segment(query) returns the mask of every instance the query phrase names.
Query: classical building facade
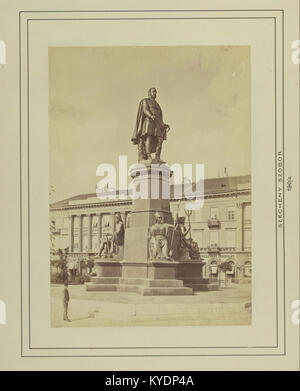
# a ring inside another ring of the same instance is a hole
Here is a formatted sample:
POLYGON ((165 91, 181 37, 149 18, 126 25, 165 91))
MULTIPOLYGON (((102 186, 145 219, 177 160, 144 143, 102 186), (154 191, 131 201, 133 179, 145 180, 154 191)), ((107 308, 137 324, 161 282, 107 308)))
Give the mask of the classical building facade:
MULTIPOLYGON (((192 238, 198 243, 202 259, 207 263, 203 271, 207 277, 218 277, 218 265, 225 261, 232 263, 232 270, 227 273, 235 280, 250 280, 251 274, 251 175, 241 176, 206 179, 204 183, 204 204, 202 209, 193 211, 189 217, 190 221, 192 238)), ((52 253, 59 249, 69 248, 69 265, 80 270, 81 265, 98 252, 100 238, 107 233, 112 233, 114 229, 114 214, 120 212, 126 228, 130 223, 131 199, 123 200, 101 200, 97 198, 96 193, 76 196, 50 205, 51 231, 51 249, 52 253)), ((185 199, 174 199, 171 192, 170 206, 173 214, 185 215, 185 199)), ((188 216, 186 216, 186 226, 188 226, 188 216)))

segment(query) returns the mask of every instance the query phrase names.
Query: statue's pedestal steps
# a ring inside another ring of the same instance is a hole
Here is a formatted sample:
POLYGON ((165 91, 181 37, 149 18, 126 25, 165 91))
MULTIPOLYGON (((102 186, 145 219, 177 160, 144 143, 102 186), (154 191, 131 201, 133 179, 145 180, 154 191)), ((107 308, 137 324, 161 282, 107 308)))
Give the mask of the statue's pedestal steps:
POLYGON ((209 282, 209 280, 196 277, 191 277, 183 279, 184 286, 189 287, 193 289, 193 291, 214 291, 219 290, 219 283, 217 282, 209 282))
POLYGON ((171 279, 153 279, 131 278, 102 277, 93 277, 91 283, 86 283, 86 287, 87 291, 107 291, 128 292, 137 293, 145 296, 166 295, 193 295, 193 289, 190 287, 183 286, 183 281, 179 280, 171 279))

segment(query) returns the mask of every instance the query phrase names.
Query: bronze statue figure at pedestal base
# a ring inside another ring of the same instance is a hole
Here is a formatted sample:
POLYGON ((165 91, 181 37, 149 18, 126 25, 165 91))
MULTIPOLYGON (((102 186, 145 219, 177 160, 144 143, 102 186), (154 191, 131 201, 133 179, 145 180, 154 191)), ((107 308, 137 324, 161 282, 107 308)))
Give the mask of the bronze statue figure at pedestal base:
POLYGON ((157 259, 155 260, 162 259, 169 259, 168 248, 168 232, 169 228, 168 224, 165 224, 163 220, 163 214, 158 212, 155 213, 156 223, 149 227, 149 259, 152 260, 157 259))

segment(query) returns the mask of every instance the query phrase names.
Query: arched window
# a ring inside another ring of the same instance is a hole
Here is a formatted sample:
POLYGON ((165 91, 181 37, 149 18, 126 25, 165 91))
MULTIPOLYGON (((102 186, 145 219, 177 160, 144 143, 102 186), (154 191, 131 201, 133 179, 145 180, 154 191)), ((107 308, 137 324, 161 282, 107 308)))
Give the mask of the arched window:
POLYGON ((212 260, 210 264, 211 274, 215 276, 218 274, 218 264, 216 260, 212 260))
POLYGON ((231 267, 231 270, 227 270, 226 273, 228 275, 232 276, 235 272, 235 264, 234 262, 230 260, 229 262, 228 262, 231 267))

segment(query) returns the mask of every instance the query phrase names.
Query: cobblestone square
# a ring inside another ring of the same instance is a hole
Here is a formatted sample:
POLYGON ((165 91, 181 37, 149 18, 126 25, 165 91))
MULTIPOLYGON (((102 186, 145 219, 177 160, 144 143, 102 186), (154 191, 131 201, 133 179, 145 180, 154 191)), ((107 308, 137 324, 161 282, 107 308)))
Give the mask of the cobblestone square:
POLYGON ((146 297, 134 293, 116 292, 87 292, 84 285, 69 285, 70 294, 69 313, 70 322, 63 321, 62 286, 54 283, 51 287, 51 311, 52 327, 84 327, 121 326, 170 326, 247 325, 251 325, 251 284, 233 284, 218 291, 199 292, 191 296, 156 296, 146 297))

